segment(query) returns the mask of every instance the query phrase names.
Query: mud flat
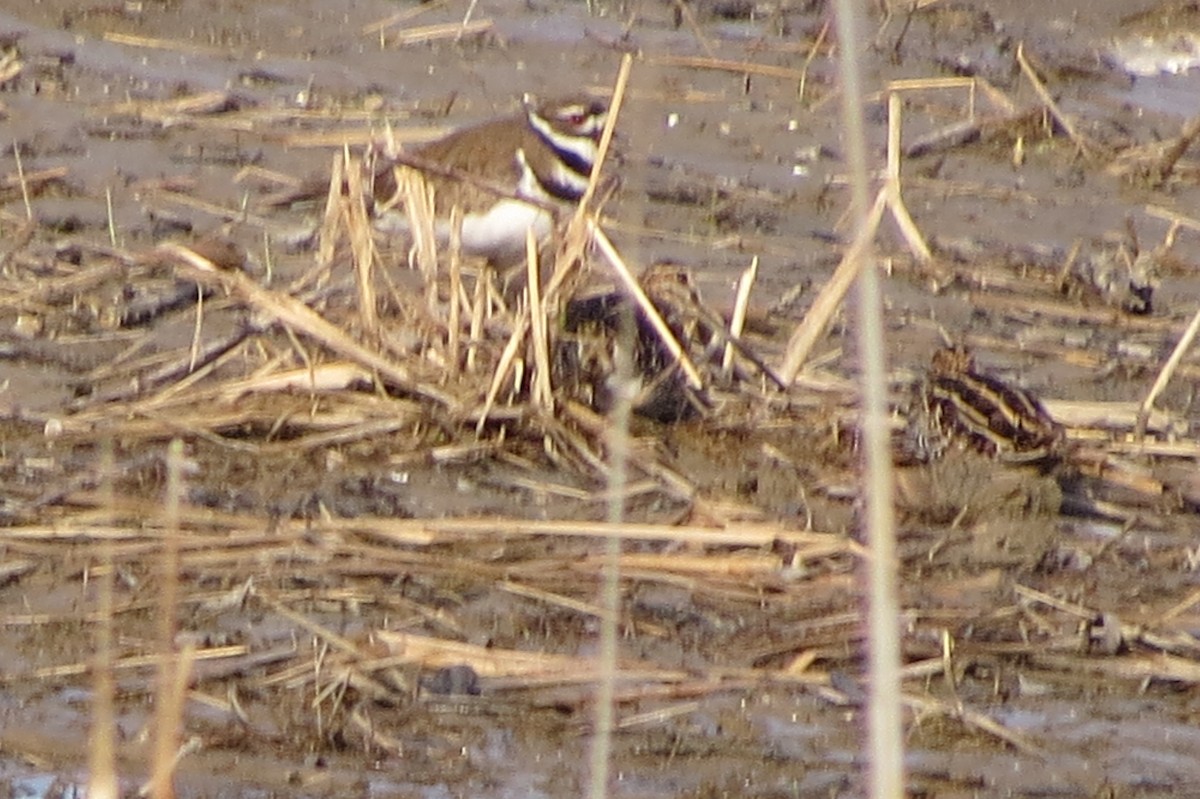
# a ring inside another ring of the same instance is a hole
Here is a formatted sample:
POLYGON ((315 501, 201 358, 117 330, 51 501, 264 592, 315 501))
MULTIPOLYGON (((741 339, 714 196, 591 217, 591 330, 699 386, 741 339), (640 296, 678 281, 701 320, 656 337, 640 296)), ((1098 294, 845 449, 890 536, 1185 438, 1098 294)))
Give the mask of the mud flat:
MULTIPOLYGON (((131 793, 146 780, 163 615, 177 607, 173 646, 190 653, 176 781, 178 795, 578 797, 585 788, 604 535, 624 541, 614 796, 855 796, 863 794, 860 594, 852 309, 838 312, 786 392, 774 385, 790 338, 846 250, 845 185, 832 33, 824 3, 480 4, 300 3, 84 4, 52 1, 0 13, 0 522, 0 784, 13 796, 65 796, 85 784, 97 636, 112 625, 120 786, 131 793), (686 413, 634 417, 625 525, 605 525, 606 395, 615 359, 605 298, 618 282, 596 250, 545 318, 554 353, 540 367, 531 338, 518 340, 519 366, 502 365, 525 305, 477 299, 482 269, 410 269, 406 243, 379 239, 365 284, 363 227, 331 222, 323 206, 274 209, 265 200, 386 134, 411 143, 518 107, 522 94, 609 93, 623 55, 635 54, 608 174, 620 184, 592 210, 698 369, 698 390, 652 333, 638 340, 640 377, 686 413), (758 262, 742 348, 723 361, 735 282, 758 262), (98 604, 106 574, 116 581, 109 613, 98 604), (180 484, 178 513, 166 512, 172 473, 180 484), (495 309, 472 329, 466 307, 495 309), (455 338, 449 308, 465 296, 455 338)), ((867 42, 870 136, 882 165, 891 91, 902 97, 902 196, 929 257, 886 218, 880 232, 896 413, 910 790, 915 795, 1176 795, 1196 784, 1196 640, 1197 358, 1188 348, 1154 387, 1200 304, 1192 3, 1031 3, 935 2, 871 17, 867 42), (975 362, 948 376, 929 369, 944 346, 969 349, 975 362), (930 406, 946 440, 934 442, 909 422, 930 406), (1041 428, 1015 445, 1010 414, 1041 428)))

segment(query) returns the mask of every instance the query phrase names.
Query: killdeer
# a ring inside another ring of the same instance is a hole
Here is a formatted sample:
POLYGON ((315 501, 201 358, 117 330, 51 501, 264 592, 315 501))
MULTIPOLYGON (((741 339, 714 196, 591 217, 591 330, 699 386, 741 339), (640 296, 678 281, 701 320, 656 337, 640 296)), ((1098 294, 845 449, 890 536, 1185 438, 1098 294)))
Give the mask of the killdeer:
MULTIPOLYGON (((409 233, 409 222, 398 197, 395 165, 404 164, 417 168, 434 190, 435 231, 440 244, 449 240, 451 208, 460 207, 463 216, 461 238, 463 252, 507 265, 524 259, 527 231, 532 229, 539 241, 544 241, 554 228, 554 213, 581 200, 598 154, 598 144, 607 116, 607 104, 587 95, 539 102, 526 97, 520 113, 462 128, 445 137, 377 161, 373 178, 376 228, 389 233, 409 233)), ((310 187, 271 201, 276 206, 317 195, 310 187)))

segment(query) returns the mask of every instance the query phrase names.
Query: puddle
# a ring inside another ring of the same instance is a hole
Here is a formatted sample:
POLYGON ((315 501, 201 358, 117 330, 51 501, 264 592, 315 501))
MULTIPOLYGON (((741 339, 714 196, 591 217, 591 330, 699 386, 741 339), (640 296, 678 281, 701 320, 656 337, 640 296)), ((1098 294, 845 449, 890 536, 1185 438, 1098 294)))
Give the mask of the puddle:
POLYGON ((1154 36, 1133 35, 1115 42, 1107 54, 1117 67, 1136 77, 1146 77, 1162 75, 1180 75, 1200 66, 1200 35, 1187 32, 1154 36))
POLYGON ((1200 113, 1200 70, 1192 70, 1185 74, 1173 75, 1156 75, 1136 78, 1127 90, 1115 94, 1124 102, 1147 113, 1177 118, 1182 121, 1200 113))

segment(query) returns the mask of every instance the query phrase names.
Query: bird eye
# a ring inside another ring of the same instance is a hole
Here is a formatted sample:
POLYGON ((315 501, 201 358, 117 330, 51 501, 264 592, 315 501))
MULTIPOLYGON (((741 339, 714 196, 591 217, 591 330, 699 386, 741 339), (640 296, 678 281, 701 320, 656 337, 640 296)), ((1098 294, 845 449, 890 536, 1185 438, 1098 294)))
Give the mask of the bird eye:
POLYGON ((589 116, 587 110, 577 105, 573 105, 566 108, 561 109, 557 115, 559 119, 568 124, 574 126, 582 124, 589 116))

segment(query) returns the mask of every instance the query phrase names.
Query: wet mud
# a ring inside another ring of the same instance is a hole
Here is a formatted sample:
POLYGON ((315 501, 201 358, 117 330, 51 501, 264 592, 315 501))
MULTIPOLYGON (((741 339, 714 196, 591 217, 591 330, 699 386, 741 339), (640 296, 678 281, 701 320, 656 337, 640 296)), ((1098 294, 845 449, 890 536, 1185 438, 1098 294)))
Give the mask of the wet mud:
MULTIPOLYGON (((187 796, 566 797, 586 791, 603 546, 604 482, 581 441, 605 425, 581 410, 560 428, 512 408, 476 439, 467 421, 367 373, 339 374, 333 391, 234 389, 231 379, 318 368, 320 346, 250 313, 236 292, 197 289, 156 247, 178 241, 264 286, 288 287, 331 316, 347 306, 348 264, 326 284, 304 283, 318 256, 305 243, 321 208, 269 209, 263 198, 327 171, 344 144, 359 148, 386 131, 412 142, 518 108, 522 94, 608 93, 623 54, 636 55, 612 164, 621 185, 603 207, 606 230, 632 265, 682 264, 706 306, 727 315, 741 271, 758 259, 746 343, 773 365, 848 245, 846 172, 830 11, 823 2, 488 3, 399 6, 393 3, 45 3, 0 10, 0 627, 0 791, 13 796, 70 796, 84 785, 104 544, 114 559, 118 762, 126 794, 147 778, 160 600, 168 441, 185 442, 178 647, 194 646, 175 792, 187 796), (196 353, 224 342, 209 371, 194 372, 196 353)), ((1189 60, 1200 29, 1192 3, 1010 2, 871 4, 863 40, 871 153, 883 165, 889 81, 903 84, 903 198, 933 257, 923 260, 886 215, 879 234, 896 423, 909 793, 915 796, 1175 796, 1194 791, 1200 707, 1196 599, 1196 355, 1188 353, 1156 401, 1140 442, 1133 416, 1200 303, 1200 162, 1188 134, 1200 90, 1189 60), (972 431, 990 446, 952 444, 932 462, 905 442, 933 353, 948 343, 969 346, 1007 413, 1029 392, 1055 420, 1053 464, 998 458, 996 414, 972 431)), ((863 796, 862 590, 851 299, 786 395, 753 369, 712 391, 701 419, 634 419, 625 557, 613 796, 863 796)), ((420 287, 399 244, 381 252, 391 286, 380 305, 397 313, 420 287)), ((416 353, 428 329, 409 319, 382 351, 416 353)))

